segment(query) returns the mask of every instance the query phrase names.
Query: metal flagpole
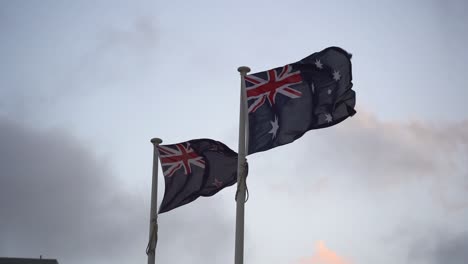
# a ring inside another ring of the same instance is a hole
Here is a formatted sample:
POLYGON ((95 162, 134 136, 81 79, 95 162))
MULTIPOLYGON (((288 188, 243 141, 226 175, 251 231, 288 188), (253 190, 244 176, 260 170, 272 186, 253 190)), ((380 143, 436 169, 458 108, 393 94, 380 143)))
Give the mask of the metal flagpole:
POLYGON ((146 251, 148 258, 148 264, 155 264, 155 250, 157 242, 157 234, 158 230, 157 217, 157 200, 158 178, 158 164, 159 154, 157 146, 162 143, 162 140, 158 138, 154 138, 150 140, 154 147, 153 156, 152 184, 151 201, 150 218, 149 235, 149 239, 148 246, 146 251))
POLYGON ((237 173, 237 182, 236 205, 236 221, 235 244, 235 264, 243 264, 244 238, 244 210, 246 191, 246 173, 245 175, 246 161, 245 157, 246 155, 246 117, 247 109, 245 81, 244 82, 245 76, 250 71, 250 67, 243 66, 238 68, 241 76, 241 86, 240 105, 239 128, 238 162, 237 173))

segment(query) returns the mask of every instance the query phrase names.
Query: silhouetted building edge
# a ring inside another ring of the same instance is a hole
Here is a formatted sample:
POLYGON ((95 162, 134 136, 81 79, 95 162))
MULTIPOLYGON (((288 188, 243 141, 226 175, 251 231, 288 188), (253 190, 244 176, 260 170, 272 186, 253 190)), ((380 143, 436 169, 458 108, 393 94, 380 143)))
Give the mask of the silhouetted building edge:
POLYGON ((57 260, 55 259, 41 259, 21 258, 10 258, 0 257, 0 264, 59 264, 57 260))

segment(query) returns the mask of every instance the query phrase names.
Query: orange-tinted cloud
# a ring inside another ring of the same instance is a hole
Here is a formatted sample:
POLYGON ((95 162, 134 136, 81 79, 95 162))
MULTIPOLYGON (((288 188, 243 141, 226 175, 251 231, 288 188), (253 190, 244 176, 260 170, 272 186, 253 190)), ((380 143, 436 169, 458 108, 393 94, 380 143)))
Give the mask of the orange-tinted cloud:
POLYGON ((311 257, 304 258, 300 260, 300 264, 351 264, 349 261, 340 256, 336 253, 330 249, 326 247, 323 241, 319 241, 316 245, 316 250, 315 254, 311 257))

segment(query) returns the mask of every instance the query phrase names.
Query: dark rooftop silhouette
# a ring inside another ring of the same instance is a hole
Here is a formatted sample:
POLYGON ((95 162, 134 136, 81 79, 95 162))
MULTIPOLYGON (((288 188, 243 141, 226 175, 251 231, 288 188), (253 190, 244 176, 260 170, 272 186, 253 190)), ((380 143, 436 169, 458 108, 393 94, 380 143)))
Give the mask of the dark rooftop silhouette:
POLYGON ((4 258, 0 257, 0 264, 58 264, 58 261, 54 259, 40 259, 20 258, 4 258))

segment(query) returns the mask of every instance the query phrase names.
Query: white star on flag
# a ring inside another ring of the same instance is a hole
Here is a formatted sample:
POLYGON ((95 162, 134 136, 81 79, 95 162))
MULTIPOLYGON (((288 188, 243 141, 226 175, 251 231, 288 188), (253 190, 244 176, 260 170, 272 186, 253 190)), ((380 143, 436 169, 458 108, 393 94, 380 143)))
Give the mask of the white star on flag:
POLYGON ((316 59, 315 64, 317 68, 322 69, 323 69, 323 65, 320 60, 316 59))
POLYGON ((339 71, 335 70, 333 74, 333 78, 335 81, 339 81, 341 77, 341 75, 339 71))
POLYGON ((275 138, 278 130, 279 129, 278 120, 277 116, 275 116, 275 120, 274 121, 270 121, 270 122, 272 126, 272 129, 267 133, 273 134, 273 137, 271 138, 275 138))
POLYGON ((333 121, 331 114, 327 113, 325 115, 325 121, 327 121, 329 123, 333 121))

